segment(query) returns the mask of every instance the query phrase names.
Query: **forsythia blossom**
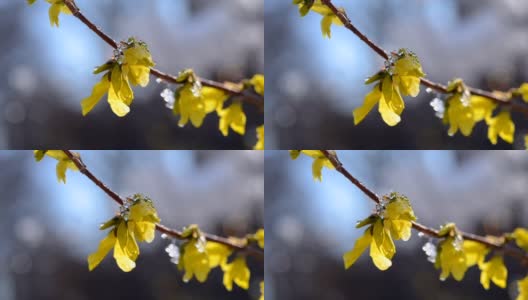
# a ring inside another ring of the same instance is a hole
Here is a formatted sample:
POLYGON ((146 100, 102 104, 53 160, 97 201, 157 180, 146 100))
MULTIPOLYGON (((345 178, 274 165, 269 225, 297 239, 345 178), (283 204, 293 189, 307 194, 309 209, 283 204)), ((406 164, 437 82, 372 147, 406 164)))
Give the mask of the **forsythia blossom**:
POLYGON ((143 87, 147 86, 149 82, 150 68, 154 66, 150 53, 146 44, 131 37, 127 42, 121 44, 122 48, 117 49, 115 57, 111 60, 95 69, 94 74, 98 74, 106 71, 100 82, 95 85, 90 96, 84 99, 81 103, 83 115, 87 115, 97 104, 104 95, 108 93, 108 102, 112 110, 117 116, 122 117, 126 115, 130 112, 130 106, 133 100, 134 95, 130 85, 139 85, 143 87))
POLYGON ((123 205, 121 214, 111 219, 100 227, 101 230, 111 228, 110 232, 101 242, 96 252, 88 256, 88 266, 90 271, 97 267, 111 249, 114 248, 114 258, 119 268, 125 272, 128 272, 135 268, 135 262, 139 254, 139 248, 137 242, 145 242, 149 243, 153 241, 155 236, 156 225, 160 220, 151 200, 140 195, 134 195, 133 199, 127 199, 127 202, 123 205))
MULTIPOLYGON (((64 1, 65 0, 45 0, 51 5, 49 9, 49 17, 51 26, 55 26, 59 27, 59 15, 61 12, 65 14, 70 14, 71 16, 71 12, 70 10, 66 5, 64 1)), ((37 0, 27 0, 27 3, 30 5, 34 4, 37 0)))
POLYGON ((516 300, 528 300, 528 276, 523 279, 518 281, 518 290, 519 294, 516 300))
POLYGON ((264 80, 264 75, 261 74, 257 74, 253 76, 253 77, 250 81, 250 83, 253 87, 256 93, 262 96, 264 96, 265 86, 264 87, 265 78, 264 80))
MULTIPOLYGON (((323 16, 323 19, 321 21, 321 30, 324 38, 325 37, 331 38, 331 28, 332 24, 339 26, 343 26, 342 22, 336 14, 327 6, 320 1, 322 0, 293 0, 293 4, 297 5, 299 9, 300 14, 303 16, 307 15, 310 10, 319 14, 323 16)), ((345 13, 343 9, 339 9, 343 14, 345 13)))
POLYGON ((397 54, 393 54, 387 63, 387 68, 383 70, 366 80, 366 84, 377 83, 374 88, 365 98, 364 104, 353 112, 355 123, 357 125, 362 122, 371 110, 379 103, 379 111, 385 123, 391 126, 397 125, 401 120, 401 115, 405 107, 405 104, 402 96, 409 96, 416 97, 420 91, 420 80, 425 76, 418 58, 415 54, 402 48, 397 54))
POLYGON ((236 101, 226 108, 219 111, 218 114, 220 118, 219 126, 220 130, 224 136, 228 136, 230 128, 235 132, 241 135, 245 134, 246 119, 247 120, 246 116, 242 108, 242 103, 236 101))
POLYGON ((521 96, 525 102, 528 102, 528 83, 524 83, 518 90, 518 92, 521 96))
POLYGON ((220 110, 228 97, 223 91, 209 87, 202 87, 202 85, 198 78, 191 69, 186 69, 178 75, 177 81, 184 84, 175 91, 175 102, 173 110, 174 115, 178 115, 180 118, 178 125, 181 127, 185 126, 190 120, 194 127, 201 127, 206 116, 209 113, 220 110))
POLYGON ((360 228, 369 225, 369 226, 364 232, 363 236, 357 240, 352 250, 344 254, 343 258, 346 270, 351 267, 366 249, 370 246, 370 255, 375 266, 382 271, 388 269, 392 264, 391 260, 396 251, 393 239, 407 241, 411 236, 412 222, 416 220, 413 210, 408 199, 396 193, 393 193, 384 199, 384 203, 378 205, 378 213, 367 218, 359 222, 356 228, 360 228))
POLYGON ((507 277, 508 271, 504 264, 503 256, 495 256, 487 262, 483 262, 479 264, 479 266, 481 273, 480 281, 483 287, 487 290, 490 288, 490 281, 493 281, 497 286, 501 288, 505 288, 507 284, 507 277))
POLYGON ((264 150, 265 144, 265 140, 264 125, 260 125, 262 126, 257 127, 256 131, 257 133, 257 142, 255 146, 254 145, 254 150, 264 150))
POLYGON ((246 258, 241 256, 235 258, 232 263, 228 263, 222 264, 221 268, 224 272, 223 283, 228 291, 232 291, 233 286, 233 282, 237 284, 240 287, 247 290, 249 286, 250 275, 250 271, 247 265, 246 258))
POLYGON ((508 111, 502 111, 495 117, 490 118, 486 120, 489 127, 488 133, 488 137, 492 144, 496 145, 498 142, 498 136, 508 143, 512 144, 514 139, 515 129, 515 125, 511 118, 511 113, 508 111))
POLYGON ((314 180, 322 181, 322 167, 326 167, 330 169, 334 169, 334 167, 330 160, 319 150, 290 150, 290 155, 293 160, 297 159, 297 158, 301 153, 311 157, 315 160, 312 165, 312 173, 314 180))
MULTIPOLYGON (((58 181, 61 182, 66 183, 66 173, 67 169, 74 171, 78 171, 78 169, 74 162, 61 150, 34 150, 34 156, 37 162, 42 160, 44 156, 48 156, 53 158, 58 161, 56 168, 56 173, 58 181)), ((79 156, 76 152, 72 154, 78 157, 79 156)))
POLYGON ((245 256, 238 256, 232 262, 228 262, 228 258, 233 254, 233 250, 225 245, 215 242, 207 241, 199 229, 197 225, 191 225, 184 230, 182 238, 189 238, 186 242, 181 245, 180 252, 180 258, 178 268, 184 272, 183 280, 187 282, 194 277, 200 282, 205 282, 211 270, 219 266, 224 272, 223 284, 230 292, 233 288, 233 282, 245 290, 249 287, 250 275, 250 271, 247 265, 245 256))

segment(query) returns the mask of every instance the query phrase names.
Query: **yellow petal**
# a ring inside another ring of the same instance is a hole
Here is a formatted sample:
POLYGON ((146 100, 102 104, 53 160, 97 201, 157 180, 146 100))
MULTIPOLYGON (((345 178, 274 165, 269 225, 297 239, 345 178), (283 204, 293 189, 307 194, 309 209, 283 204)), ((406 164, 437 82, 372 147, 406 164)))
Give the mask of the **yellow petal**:
POLYGON ((128 105, 117 95, 112 87, 109 88, 108 99, 108 104, 109 102, 111 108, 114 113, 115 114, 120 117, 124 117, 126 115, 130 112, 130 109, 128 105))
POLYGON ((264 95, 264 75, 260 74, 256 74, 258 75, 254 75, 250 82, 253 86, 256 92, 261 95, 264 95))
POLYGON ((116 241, 115 232, 112 230, 100 243, 98 249, 93 253, 88 256, 88 262, 89 270, 91 271, 100 264, 100 263, 108 253, 114 246, 116 241))
POLYGON ((333 21, 333 15, 325 15, 321 21, 321 30, 324 38, 325 37, 331 38, 331 28, 333 21))
POLYGON ((51 26, 55 26, 59 27, 59 15, 61 11, 61 8, 63 4, 59 4, 55 3, 51 5, 49 9, 49 17, 51 26))
POLYGON ((480 243, 474 241, 470 241, 464 240, 463 245, 464 252, 466 256, 466 265, 469 267, 476 265, 483 262, 485 257, 489 251, 489 249, 484 245, 480 243))
POLYGON ((528 300, 528 276, 523 279, 518 281, 518 290, 519 294, 516 300, 528 300))
POLYGON ((205 282, 211 269, 209 263, 209 259, 205 251, 200 252, 196 246, 196 240, 192 240, 184 244, 182 253, 181 255, 179 267, 184 269, 185 273, 183 279, 186 283, 195 276, 199 282, 205 282))
POLYGON ((524 83, 519 89, 519 94, 520 92, 522 96, 524 101, 527 102, 528 102, 528 83, 524 83))
POLYGON ((514 238, 516 243, 518 246, 526 251, 528 251, 528 230, 523 228, 518 228, 514 231, 513 236, 514 238))
POLYGON ((255 239, 256 239, 258 244, 260 248, 264 249, 265 240, 264 239, 264 229, 259 229, 254 235, 255 239))
POLYGON ((345 269, 347 269, 351 267, 371 243, 372 239, 371 230, 373 229, 370 227, 365 230, 365 231, 363 235, 358 239, 354 245, 353 249, 348 252, 344 254, 343 259, 344 259, 345 269))
POLYGON ((227 108, 219 112, 220 120, 219 124, 219 128, 223 135, 227 136, 229 132, 229 127, 235 132, 241 135, 245 135, 246 116, 242 108, 242 104, 239 102, 235 102, 227 108))
POLYGON ((110 83, 106 74, 100 82, 95 85, 90 96, 86 98, 81 102, 82 112, 83 116, 86 116, 97 104, 100 100, 108 91, 110 84, 110 83))
POLYGON ((64 183, 66 183, 66 171, 68 167, 68 162, 62 160, 58 162, 56 168, 56 174, 59 181, 59 182, 61 181, 64 183))
POLYGON ((481 274, 480 281, 483 287, 488 290, 490 286, 490 280, 494 282, 498 287, 505 288, 507 283, 507 275, 508 271, 504 264, 502 256, 495 256, 488 262, 479 264, 479 268, 481 269, 481 274))
POLYGON ((409 76, 400 76, 399 87, 403 95, 407 96, 416 97, 420 92, 420 85, 421 81, 419 77, 409 76))
POLYGON ((379 107, 379 111, 385 123, 390 126, 395 126, 401 121, 401 117, 392 110, 387 102, 383 96, 380 101, 379 107))
POLYGON ((223 283, 228 291, 232 291, 233 287, 233 282, 237 284, 240 287, 247 290, 249 286, 250 275, 250 271, 247 266, 245 257, 237 257, 232 263, 222 266, 222 270, 224 271, 223 283))
POLYGON ((494 118, 487 120, 489 127, 488 133, 488 137, 492 144, 496 145, 498 142, 498 138, 499 136, 508 143, 512 144, 513 142, 515 131, 515 125, 511 119, 511 114, 507 111, 503 111, 498 115, 494 118))
POLYGON ((260 125, 262 126, 257 127, 256 132, 257 130, 257 142, 253 149, 256 150, 264 150, 265 140, 264 125, 260 125))
POLYGON ((227 263, 228 258, 231 254, 232 253, 232 249, 222 244, 214 242, 210 242, 208 241, 206 245, 206 250, 208 257, 209 262, 209 266, 210 268, 214 268, 224 264, 227 263))
POLYGON ((370 248, 370 255, 374 264, 378 269, 383 271, 386 270, 391 267, 392 263, 390 259, 389 259, 384 255, 374 241, 373 243, 372 241, 370 248))
POLYGON ((355 125, 356 125, 360 124, 379 101, 382 96, 379 85, 376 85, 372 91, 366 96, 364 102, 362 106, 354 110, 353 114, 354 118, 355 125))
POLYGON ((114 257, 118 266, 121 270, 125 272, 129 272, 133 269, 134 269, 136 265, 134 261, 127 255, 125 251, 120 244, 121 243, 115 243, 114 250, 114 257))

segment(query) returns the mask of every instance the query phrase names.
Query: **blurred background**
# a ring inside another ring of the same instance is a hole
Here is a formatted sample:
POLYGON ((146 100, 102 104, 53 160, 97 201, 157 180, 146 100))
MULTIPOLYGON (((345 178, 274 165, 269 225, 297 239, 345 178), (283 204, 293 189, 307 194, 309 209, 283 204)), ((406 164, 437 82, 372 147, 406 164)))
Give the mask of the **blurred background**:
MULTIPOLYGON (((156 84, 154 76, 147 88, 136 87, 131 113, 124 118, 119 118, 112 113, 104 98, 86 118, 81 116, 80 100, 90 95, 93 86, 100 80, 100 76, 92 74, 94 67, 102 64, 112 56, 112 49, 74 17, 61 15, 59 29, 50 27, 48 15, 49 4, 40 0, 30 8, 25 1, 0 0, 0 63, 4 71, 0 74, 0 148, 19 149, 50 148, 111 149, 237 149, 252 148, 256 140, 255 128, 263 123, 263 116, 253 107, 245 105, 248 118, 246 138, 233 133, 225 139, 218 129, 218 118, 213 115, 208 116, 202 128, 196 129, 190 125, 179 129, 176 118, 160 96, 166 84, 156 84)), ((78 5, 85 15, 116 40, 127 40, 131 35, 147 42, 158 69, 174 74, 186 68, 193 68, 200 76, 220 81, 238 81, 264 71, 264 31, 263 0, 159 0, 151 1, 129 0, 77 0, 78 5)))
MULTIPOLYGON (((423 92, 417 99, 406 98, 407 107, 401 124, 393 129, 385 125, 376 109, 356 128, 351 112, 361 104, 370 87, 363 85, 364 79, 374 74, 383 67, 383 60, 375 54, 354 35, 342 27, 332 26, 332 40, 323 39, 320 29, 321 16, 312 12, 302 19, 292 1, 266 0, 265 7, 266 29, 266 73, 270 79, 266 109, 268 149, 324 148, 330 145, 334 149, 483 149, 492 147, 487 138, 487 126, 479 124, 471 138, 459 136, 452 138, 447 135, 447 129, 435 115, 430 103, 436 95, 423 92)), ((464 78, 469 85, 491 90, 506 90, 528 80, 528 2, 512 0, 499 1, 485 0, 391 0, 359 1, 334 0, 335 5, 344 7, 354 24, 388 51, 407 48, 415 52, 420 58, 425 71, 430 79, 444 83, 456 77, 464 78)), ((528 129, 522 117, 516 116, 517 135, 526 134, 528 129)), ((524 145, 521 137, 513 147, 521 149, 524 145)), ((496 148, 512 148, 512 146, 501 142, 496 148)))
MULTIPOLYGON (((222 271, 213 270, 205 284, 201 284, 194 280, 186 284, 182 282, 182 274, 171 261, 164 249, 171 242, 160 238, 159 233, 152 244, 141 243, 136 269, 129 273, 121 272, 110 255, 92 272, 88 271, 86 259, 96 248, 107 232, 98 230, 99 225, 119 213, 119 207, 90 181, 78 172, 67 171, 67 184, 58 183, 55 174, 56 161, 48 157, 36 164, 32 151, 0 151, 0 221, 0 299, 69 299, 74 300, 97 299, 257 299, 260 295, 259 283, 263 278, 262 262, 248 259, 252 273, 249 292, 236 287, 228 293, 222 283, 222 271)), ((129 196, 139 192, 152 198, 163 224, 178 229, 194 223, 207 232, 221 235, 242 236, 263 227, 264 190, 263 183, 263 154, 255 151, 80 151, 83 160, 94 174, 120 195, 129 196)))
MULTIPOLYGON (((312 159, 302 155, 295 161, 291 160, 287 151, 269 151, 265 155, 265 177, 267 246, 265 271, 267 300, 286 299, 318 300, 323 299, 341 300, 350 299, 430 299, 434 300, 479 299, 515 299, 517 286, 514 282, 526 276, 526 269, 521 269, 517 261, 507 257, 509 288, 505 290, 492 286, 488 292, 480 285, 478 268, 470 269, 461 283, 450 278, 443 282, 439 280, 439 274, 421 248, 430 239, 418 236, 415 230, 409 242, 396 241, 397 253, 393 259, 393 266, 385 272, 380 271, 373 265, 367 251, 349 271, 344 269, 342 255, 351 249, 363 231, 355 228, 356 222, 368 216, 374 208, 373 203, 338 172, 323 169, 323 182, 313 182, 311 171, 312 159)), ((481 234, 499 234, 513 231, 517 226, 527 227, 528 158, 523 151, 337 151, 340 160, 350 172, 380 196, 395 191, 409 197, 419 221, 425 225, 437 228, 447 222, 455 222, 461 230, 481 234)))

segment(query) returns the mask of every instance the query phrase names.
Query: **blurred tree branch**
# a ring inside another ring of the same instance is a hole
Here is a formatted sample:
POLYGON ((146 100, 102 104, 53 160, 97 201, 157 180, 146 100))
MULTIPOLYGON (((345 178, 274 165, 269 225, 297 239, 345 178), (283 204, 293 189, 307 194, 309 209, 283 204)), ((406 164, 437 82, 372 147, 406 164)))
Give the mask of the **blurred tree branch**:
MULTIPOLYGON (((389 53, 380 46, 374 42, 354 25, 344 10, 336 7, 332 2, 332 0, 321 0, 322 3, 332 10, 332 11, 339 19, 343 23, 345 27, 353 33, 372 49, 372 50, 387 61, 390 57, 389 53)), ((509 106, 513 112, 514 111, 522 113, 528 117, 528 106, 511 101, 507 98, 501 95, 504 93, 497 94, 479 89, 478 88, 468 87, 468 90, 474 95, 481 96, 489 99, 502 106, 509 106)), ((446 86, 442 84, 434 82, 425 78, 421 78, 421 84, 441 94, 450 94, 446 86)), ((507 93, 505 94, 511 93, 511 91, 507 93)))
MULTIPOLYGON (((247 242, 246 238, 238 239, 231 239, 207 233, 203 233, 206 240, 222 244, 231 248, 237 251, 244 252, 257 258, 263 260, 264 256, 263 250, 252 246, 252 244, 247 242)), ((102 190, 113 200, 120 205, 124 204, 124 199, 108 187, 97 177, 90 171, 81 159, 81 158, 75 155, 69 150, 62 150, 77 167, 81 173, 91 180, 96 185, 102 190)), ((176 239, 183 240, 190 238, 191 237, 184 237, 181 231, 173 229, 161 224, 156 224, 156 230, 169 236, 176 239)))
MULTIPOLYGON (((460 234, 464 239, 474 241, 482 244, 493 249, 499 250, 510 256, 520 260, 521 264, 528 266, 528 254, 527 254, 519 249, 508 246, 507 241, 499 242, 500 238, 492 239, 465 232, 460 232, 460 234)), ((331 163, 339 173, 340 173, 374 202, 377 204, 381 203, 381 198, 373 191, 367 187, 351 174, 343 165, 339 160, 335 151, 324 150, 320 150, 331 163)), ((433 238, 441 238, 438 230, 428 227, 417 222, 413 221, 412 224, 413 228, 418 231, 433 238)))
MULTIPOLYGON (((227 84, 199 77, 197 78, 203 85, 221 90, 231 95, 240 97, 240 99, 256 107, 262 112, 264 108, 264 97, 244 89, 244 87, 233 86, 233 84, 227 84)), ((119 48, 117 42, 88 19, 80 10, 74 0, 65 0, 64 2, 71 12, 77 18, 109 45, 115 49, 119 48)), ((154 68, 150 68, 150 74, 169 83, 178 84, 182 83, 178 81, 176 76, 165 73, 154 68)))

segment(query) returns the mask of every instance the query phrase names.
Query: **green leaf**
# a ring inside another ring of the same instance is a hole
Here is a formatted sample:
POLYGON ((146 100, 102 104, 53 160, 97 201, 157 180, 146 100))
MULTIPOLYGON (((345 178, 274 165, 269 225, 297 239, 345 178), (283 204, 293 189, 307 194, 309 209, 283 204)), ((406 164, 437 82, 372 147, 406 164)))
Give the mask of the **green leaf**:
POLYGON ((116 63, 114 60, 110 60, 104 64, 99 66, 94 69, 93 74, 98 74, 108 70, 112 69, 113 67, 116 63))

